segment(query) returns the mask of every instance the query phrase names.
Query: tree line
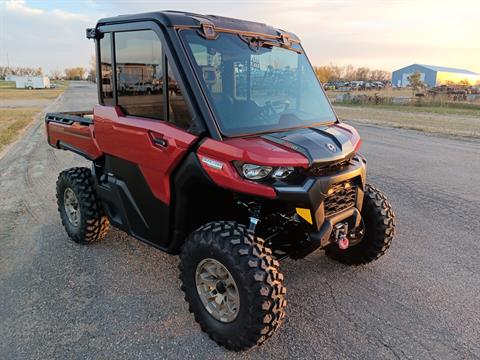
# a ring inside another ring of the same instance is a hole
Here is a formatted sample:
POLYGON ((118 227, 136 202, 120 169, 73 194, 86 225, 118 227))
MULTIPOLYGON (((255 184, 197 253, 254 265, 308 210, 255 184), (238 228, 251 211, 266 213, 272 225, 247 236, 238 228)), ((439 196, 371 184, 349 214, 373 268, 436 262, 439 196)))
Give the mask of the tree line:
MULTIPOLYGON (((315 73, 322 83, 337 81, 351 81, 355 80, 372 81, 386 81, 390 80, 390 72, 378 69, 371 69, 367 67, 355 67, 352 65, 341 66, 333 65, 326 65, 322 66, 314 66, 315 73)), ((63 79, 68 80, 74 80, 87 79, 95 81, 95 57, 91 57, 90 68, 78 67, 67 68, 63 70, 56 69, 50 72, 50 78, 57 80, 63 79)), ((43 72, 41 67, 36 68, 30 67, 18 67, 0 66, 0 79, 4 79, 8 75, 35 76, 41 76, 43 72)))
POLYGON ((356 80, 360 81, 389 81, 391 78, 391 73, 387 71, 379 69, 371 69, 367 67, 355 67, 352 65, 341 66, 333 65, 326 65, 322 66, 314 66, 314 70, 317 76, 322 83, 337 81, 352 81, 356 80))
MULTIPOLYGON (((62 71, 57 69, 58 70, 52 70, 49 75, 50 78, 56 80, 64 79, 69 80, 78 80, 85 79, 87 75, 91 72, 85 68, 81 67, 74 67, 72 68, 67 68, 62 71)), ((41 67, 36 68, 28 67, 18 67, 0 66, 0 79, 5 80, 8 75, 27 76, 43 76, 43 71, 41 67)))
POLYGON ((43 74, 42 68, 40 67, 36 68, 32 67, 16 67, 4 66, 0 66, 0 79, 5 79, 5 77, 9 75, 30 76, 39 76, 43 74))
MULTIPOLYGON (((64 70, 56 69, 49 72, 49 77, 54 80, 80 80, 87 79, 95 82, 95 67, 96 69, 95 57, 92 57, 90 61, 90 68, 81 67, 77 67, 65 68, 64 70)), ((8 75, 29 76, 44 76, 42 67, 22 67, 0 66, 0 80, 5 80, 8 75)))

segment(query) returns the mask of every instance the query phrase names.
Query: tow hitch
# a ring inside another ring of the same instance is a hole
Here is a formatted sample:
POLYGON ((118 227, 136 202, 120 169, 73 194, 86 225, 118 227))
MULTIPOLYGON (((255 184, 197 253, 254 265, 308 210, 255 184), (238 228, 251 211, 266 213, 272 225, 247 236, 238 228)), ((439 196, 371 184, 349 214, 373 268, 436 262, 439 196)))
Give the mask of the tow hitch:
POLYGON ((337 245, 339 249, 344 250, 346 250, 349 246, 349 240, 347 236, 348 232, 348 223, 344 222, 345 223, 339 223, 335 225, 334 230, 334 241, 337 245))

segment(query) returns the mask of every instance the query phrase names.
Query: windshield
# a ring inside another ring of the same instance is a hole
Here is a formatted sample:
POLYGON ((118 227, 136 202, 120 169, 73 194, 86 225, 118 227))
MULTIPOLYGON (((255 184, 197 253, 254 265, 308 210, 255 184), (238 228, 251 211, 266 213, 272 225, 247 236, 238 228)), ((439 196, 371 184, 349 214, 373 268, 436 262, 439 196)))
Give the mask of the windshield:
POLYGON ((257 42, 249 44, 249 40, 236 34, 220 33, 216 40, 206 40, 191 29, 179 32, 187 45, 187 50, 193 61, 195 69, 210 103, 221 131, 225 136, 231 136, 300 127, 321 123, 333 123, 336 119, 335 115, 310 64, 299 45, 293 45, 296 51, 257 42))

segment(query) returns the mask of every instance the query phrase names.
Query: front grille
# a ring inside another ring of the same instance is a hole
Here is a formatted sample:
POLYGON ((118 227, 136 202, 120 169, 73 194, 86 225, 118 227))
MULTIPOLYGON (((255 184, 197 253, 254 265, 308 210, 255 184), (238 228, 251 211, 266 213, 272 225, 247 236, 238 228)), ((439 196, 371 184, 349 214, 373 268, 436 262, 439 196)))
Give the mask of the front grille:
POLYGON ((345 167, 351 164, 351 160, 349 159, 347 160, 346 160, 328 165, 315 165, 310 168, 307 170, 310 174, 315 176, 332 174, 331 173, 340 171, 345 167))
POLYGON ((356 193, 357 187, 351 181, 346 181, 341 183, 335 184, 329 189, 328 194, 324 202, 325 216, 327 217, 343 211, 350 208, 355 206, 356 202, 356 193))

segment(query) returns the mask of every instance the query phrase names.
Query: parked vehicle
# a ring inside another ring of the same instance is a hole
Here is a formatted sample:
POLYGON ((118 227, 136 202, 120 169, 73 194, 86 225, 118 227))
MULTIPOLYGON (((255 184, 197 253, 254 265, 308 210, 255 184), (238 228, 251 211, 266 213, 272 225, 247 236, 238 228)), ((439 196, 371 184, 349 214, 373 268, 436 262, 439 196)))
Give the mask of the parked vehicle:
POLYGON ((353 90, 364 90, 365 88, 365 82, 363 81, 351 81, 349 85, 352 89, 353 90))
POLYGON ((134 94, 145 94, 149 95, 153 93, 154 87, 152 83, 140 81, 130 85, 127 87, 126 92, 130 92, 134 94))
POLYGON ((44 76, 12 75, 8 75, 5 80, 11 81, 15 81, 16 88, 27 89, 44 89, 50 87, 50 81, 48 77, 44 76))
POLYGON ((122 80, 99 81, 99 102, 90 113, 48 113, 45 119, 49 144, 55 148, 72 151, 92 161, 92 168, 76 167, 60 172, 57 183, 57 201, 61 220, 69 237, 78 244, 88 244, 103 239, 111 224, 134 237, 168 253, 180 255, 181 288, 197 323, 213 340, 229 349, 240 350, 264 343, 285 320, 286 289, 278 260, 288 257, 298 260, 319 249, 325 249, 327 256, 347 265, 365 264, 380 258, 389 247, 395 231, 394 213, 385 195, 375 186, 366 182, 366 160, 359 152, 361 140, 357 130, 337 119, 296 35, 263 24, 220 17, 177 12, 154 12, 102 19, 86 35, 97 42, 97 59, 102 59, 100 79, 116 74, 115 64, 127 63, 128 45, 134 47, 136 63, 157 64, 165 91, 146 97, 118 95, 122 80))
POLYGON ((324 84, 324 89, 328 91, 329 90, 336 90, 336 88, 335 83, 331 82, 328 82, 324 84))
POLYGON ((373 87, 377 88, 378 89, 382 89, 386 87, 386 84, 384 82, 380 81, 373 81, 372 83, 373 87))

